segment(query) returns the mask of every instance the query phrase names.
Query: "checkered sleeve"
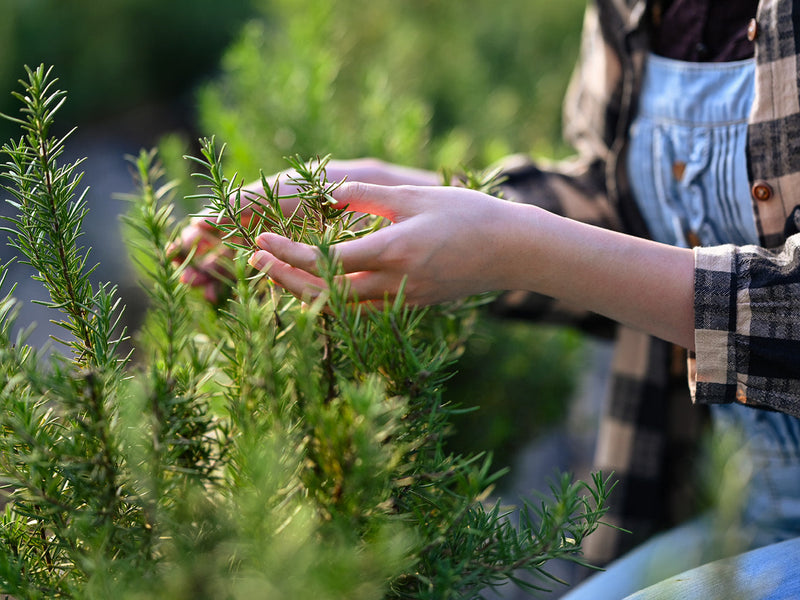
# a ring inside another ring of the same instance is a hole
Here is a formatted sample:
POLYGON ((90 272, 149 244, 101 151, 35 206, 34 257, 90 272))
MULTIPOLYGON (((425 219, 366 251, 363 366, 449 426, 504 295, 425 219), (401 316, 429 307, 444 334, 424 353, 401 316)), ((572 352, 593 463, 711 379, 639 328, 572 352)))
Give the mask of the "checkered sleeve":
POLYGON ((800 417, 800 233, 788 238, 782 248, 773 252, 754 246, 737 247, 730 245, 695 249, 695 363, 690 366, 690 388, 697 403, 724 403, 735 402, 772 409, 800 417))

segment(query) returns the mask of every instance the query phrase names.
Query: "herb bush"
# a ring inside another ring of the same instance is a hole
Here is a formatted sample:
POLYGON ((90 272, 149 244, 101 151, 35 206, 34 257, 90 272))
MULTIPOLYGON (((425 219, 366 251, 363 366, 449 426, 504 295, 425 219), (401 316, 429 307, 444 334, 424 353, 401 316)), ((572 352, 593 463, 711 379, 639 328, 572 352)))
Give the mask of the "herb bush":
MULTIPOLYGON (((527 152, 552 159, 570 153, 561 137, 560 105, 576 56, 585 0, 507 0, 500 3, 477 0, 462 0, 457 6, 420 0, 351 0, 342 3, 325 0, 272 0, 256 4, 258 15, 248 22, 222 59, 219 76, 200 89, 198 111, 201 129, 227 141, 226 166, 253 180, 260 170, 274 172, 284 167, 283 156, 299 153, 306 156, 331 153, 340 158, 370 156, 421 168, 458 170, 464 165, 488 165, 512 152, 527 152)), ((464 453, 478 449, 492 451, 496 465, 512 465, 518 450, 542 432, 563 421, 584 361, 582 338, 576 331, 487 318, 480 314, 477 335, 472 337, 444 394, 446 398, 477 410, 452 416, 457 434, 448 440, 449 448, 464 453)), ((168 164, 170 176, 178 179, 184 166, 168 164)), ((162 159, 182 154, 165 144, 162 159)))
POLYGON ((127 332, 119 327, 123 310, 113 285, 91 284, 90 251, 81 245, 82 224, 87 208, 78 163, 60 162, 67 138, 50 137, 54 115, 66 99, 45 67, 30 70, 19 94, 21 137, 4 145, 3 186, 15 211, 4 230, 49 293, 53 320, 64 329, 63 352, 45 356, 25 343, 25 332, 11 337, 15 311, 14 287, 0 270, 5 295, 0 303, 0 479, 7 503, 0 525, 0 591, 16 598, 479 598, 482 591, 511 579, 522 569, 546 578, 546 561, 557 557, 580 562, 580 542, 600 524, 610 488, 601 473, 585 484, 563 477, 553 485, 554 500, 524 506, 519 529, 511 527, 499 505, 483 504, 497 477, 485 456, 447 454, 442 441, 455 407, 442 403, 442 390, 469 329, 473 300, 425 310, 407 308, 400 300, 383 308, 354 307, 334 285, 324 302, 305 307, 250 270, 246 262, 257 227, 270 227, 320 246, 322 271, 331 283, 337 267, 327 248, 366 229, 354 227, 352 214, 330 208, 324 160, 294 161, 306 218, 280 213, 279 191, 268 188, 257 203, 258 223, 241 220, 239 177, 226 177, 215 140, 202 140, 200 156, 192 158, 207 206, 231 218, 225 232, 235 253, 227 270, 232 296, 217 309, 204 303, 179 281, 185 263, 175 263, 169 249, 181 226, 173 216, 173 186, 163 181, 153 152, 143 152, 132 160, 138 186, 125 221, 132 253, 152 305, 131 355, 118 351, 127 332))

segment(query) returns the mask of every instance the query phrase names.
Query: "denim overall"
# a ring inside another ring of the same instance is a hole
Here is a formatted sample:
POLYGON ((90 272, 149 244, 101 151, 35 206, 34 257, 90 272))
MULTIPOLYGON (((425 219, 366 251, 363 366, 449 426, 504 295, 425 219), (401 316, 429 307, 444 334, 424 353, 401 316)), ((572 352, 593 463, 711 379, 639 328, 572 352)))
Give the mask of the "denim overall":
MULTIPOLYGON (((708 515, 660 535, 609 566, 607 571, 594 576, 565 597, 572 599, 620 599, 641 590, 634 598, 769 598, 800 597, 799 579, 800 565, 800 420, 783 414, 732 404, 710 406, 715 437, 719 440, 741 435, 733 445, 735 452, 726 462, 728 490, 723 489, 718 508, 708 515)), ((724 63, 689 63, 651 55, 647 62, 637 116, 630 129, 628 172, 634 194, 654 240, 678 246, 733 244, 758 244, 746 165, 747 120, 754 96, 754 62, 750 60, 724 63)))

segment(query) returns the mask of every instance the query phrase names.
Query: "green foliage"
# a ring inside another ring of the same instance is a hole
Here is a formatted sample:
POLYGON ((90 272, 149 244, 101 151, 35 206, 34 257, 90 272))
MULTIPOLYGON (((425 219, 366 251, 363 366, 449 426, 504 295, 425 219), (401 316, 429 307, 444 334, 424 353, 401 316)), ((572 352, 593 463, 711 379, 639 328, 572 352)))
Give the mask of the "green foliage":
POLYGON ((444 399, 460 403, 466 411, 453 417, 454 431, 447 444, 454 452, 465 452, 475 448, 492 451, 495 466, 513 466, 518 453, 533 439, 563 421, 569 408, 569 399, 575 390, 584 348, 582 337, 575 331, 541 327, 535 328, 526 322, 503 320, 484 317, 478 321, 458 364, 458 371, 448 383, 444 399))
MULTIPOLYGON (((508 0, 498 3, 465 0, 456 5, 426 1, 355 0, 347 2, 265 0, 259 3, 259 17, 250 21, 224 57, 221 76, 209 84, 200 95, 199 114, 203 128, 227 140, 226 164, 252 181, 262 169, 270 172, 284 167, 284 155, 332 153, 339 157, 371 156, 418 167, 460 169, 465 165, 486 165, 512 152, 529 152, 551 158, 568 153, 561 139, 561 102, 575 58, 585 0, 508 0)), ((467 406, 481 405, 480 411, 457 417, 457 437, 452 440, 454 449, 491 449, 500 465, 511 465, 514 451, 564 414, 577 374, 580 341, 573 331, 543 331, 528 323, 515 325, 481 321, 482 339, 468 345, 446 398, 467 406)), ((182 176, 180 169, 171 168, 172 177, 182 176)))
POLYGON ((576 55, 578 34, 585 0, 560 2, 512 0, 500 3, 465 0, 456 5, 426 1, 356 0, 342 3, 322 0, 272 0, 259 3, 261 18, 251 20, 224 59, 222 76, 201 94, 200 115, 204 128, 227 140, 232 166, 251 179, 260 169, 277 170, 286 154, 334 153, 340 157, 374 156, 414 166, 435 168, 487 163, 515 151, 565 152, 560 143, 560 103, 576 55))
POLYGON ((232 257, 226 273, 232 297, 219 308, 210 307, 179 282, 191 256, 180 262, 170 250, 181 227, 172 217, 173 186, 162 183, 153 152, 132 159, 138 183, 125 228, 152 306, 132 356, 117 356, 114 326, 119 311, 110 288, 92 289, 87 280, 88 252, 78 246, 85 209, 76 164, 57 164, 65 141, 47 136, 63 96, 44 67, 29 72, 22 99, 22 139, 5 144, 4 185, 17 212, 7 229, 50 293, 52 309, 75 339, 67 342, 72 356, 41 356, 20 337, 10 338, 14 317, 13 287, 0 302, 0 480, 9 500, 0 525, 0 590, 17 598, 448 598, 479 598, 482 590, 504 582, 521 569, 545 576, 545 563, 554 557, 580 561, 580 544, 600 523, 610 489, 602 475, 585 484, 564 478, 554 487, 554 501, 524 507, 521 526, 513 529, 500 507, 483 505, 496 477, 486 457, 446 453, 442 442, 454 408, 442 402, 442 390, 468 331, 471 302, 424 310, 408 308, 400 299, 381 308, 347 302, 347 290, 334 284, 338 269, 330 245, 353 234, 349 215, 331 207, 323 159, 306 163, 295 159, 302 212, 282 215, 277 187, 256 200, 262 218, 243 223, 236 176, 226 178, 213 140, 203 141, 199 176, 209 208, 229 213, 232 257), (321 248, 320 270, 331 290, 305 308, 248 267, 249 239, 268 226, 287 230, 321 248))
POLYGON ((115 352, 119 339, 109 339, 118 319, 113 288, 101 286, 95 293, 87 277, 93 269, 86 270, 88 254, 79 244, 82 222, 87 210, 84 195, 74 198, 82 175, 75 172, 79 163, 59 166, 58 161, 63 153, 66 137, 59 139, 48 137, 55 115, 64 102, 64 92, 52 91, 52 80, 48 81, 48 74, 39 69, 28 73, 30 81, 23 93, 13 93, 26 106, 22 109, 25 119, 11 119, 21 126, 24 137, 3 147, 8 157, 6 178, 15 183, 16 187, 9 190, 16 198, 9 203, 18 211, 18 216, 8 218, 12 228, 4 228, 11 235, 10 244, 18 250, 38 273, 34 278, 42 282, 50 293, 51 301, 45 305, 62 310, 67 318, 57 323, 75 337, 75 341, 65 343, 71 346, 81 364, 106 370, 116 363, 115 352))

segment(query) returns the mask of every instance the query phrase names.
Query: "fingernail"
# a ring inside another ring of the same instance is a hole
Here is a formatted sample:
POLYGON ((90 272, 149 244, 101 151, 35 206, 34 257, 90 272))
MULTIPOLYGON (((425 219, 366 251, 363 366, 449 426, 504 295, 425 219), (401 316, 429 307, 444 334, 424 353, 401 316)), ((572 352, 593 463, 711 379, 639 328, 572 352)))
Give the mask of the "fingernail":
POLYGON ((263 233, 258 236, 255 241, 258 246, 263 249, 269 249, 269 234, 263 233))
POLYGON ((257 251, 249 258, 248 263, 253 267, 260 270, 264 270, 269 265, 271 257, 267 252, 261 251, 257 251))

